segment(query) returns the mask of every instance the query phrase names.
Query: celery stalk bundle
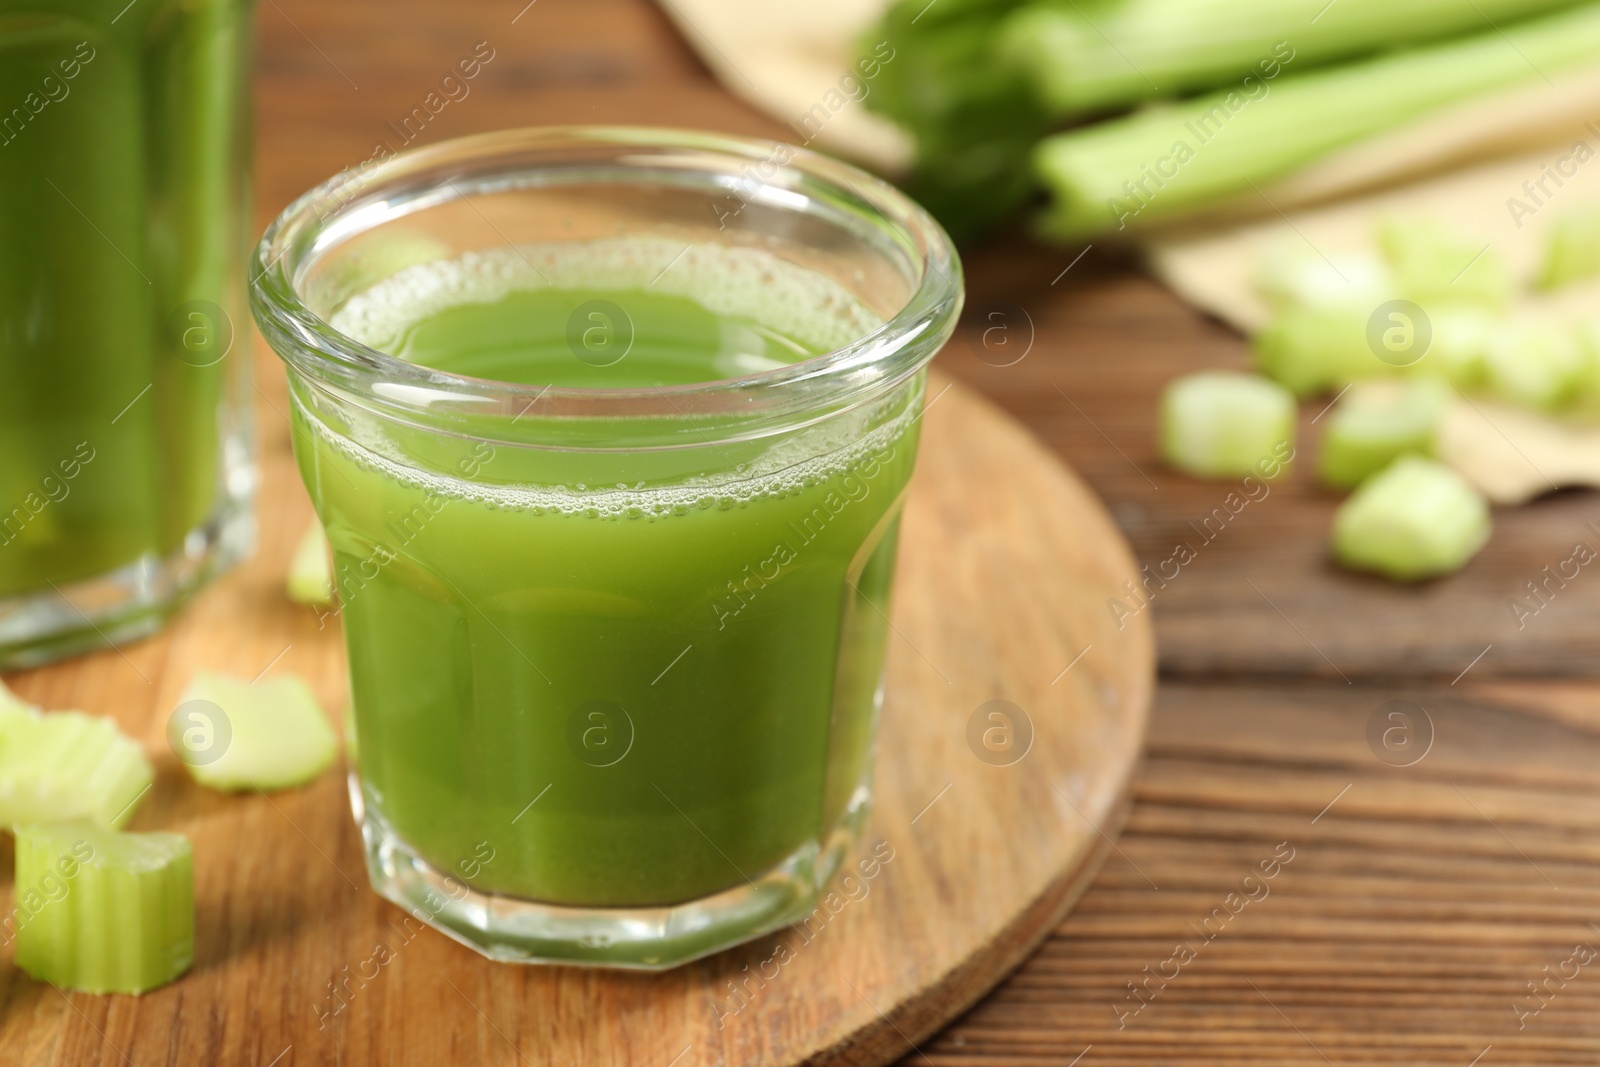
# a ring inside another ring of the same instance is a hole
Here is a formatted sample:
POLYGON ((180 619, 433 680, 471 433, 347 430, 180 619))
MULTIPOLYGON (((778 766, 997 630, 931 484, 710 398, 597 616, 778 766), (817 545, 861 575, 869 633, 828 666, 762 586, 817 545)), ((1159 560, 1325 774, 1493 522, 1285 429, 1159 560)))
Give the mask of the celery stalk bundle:
POLYGON ((1054 234, 1074 236, 1177 216, 1253 192, 1252 185, 1277 178, 1331 151, 1462 100, 1592 63, 1600 52, 1600 3, 1421 49, 1246 86, 1051 137, 1038 146, 1036 162, 1055 200, 1047 225, 1054 234))
POLYGON ((896 50, 866 103, 909 130, 917 145, 916 167, 908 187, 960 238, 1004 219, 1036 192, 1038 177, 1067 202, 1056 232, 1080 233, 1116 225, 1104 202, 1172 154, 1175 128, 1217 106, 1180 103, 1159 117, 1141 115, 1080 128, 1046 141, 1036 174, 1029 164, 1035 146, 1054 126, 1123 111, 1138 104, 1227 87, 1260 111, 1269 89, 1277 122, 1254 116, 1243 125, 1263 128, 1261 137, 1227 136, 1242 143, 1236 156, 1207 164, 1232 180, 1195 181, 1196 193, 1172 198, 1150 218, 1175 215, 1248 187, 1247 181, 1311 160, 1324 151, 1459 99, 1578 63, 1595 54, 1585 4, 1574 14, 1569 43, 1549 40, 1563 32, 1549 13, 1573 7, 1573 0, 1269 0, 937 0, 898 0, 864 41, 888 41, 896 50), (1429 50, 1395 55, 1322 93, 1297 88, 1312 72, 1342 73, 1328 63, 1359 61, 1395 48, 1446 41, 1483 46, 1458 54, 1466 70, 1428 62, 1429 50), (1531 32, 1528 61, 1515 54, 1531 32), (1491 56, 1494 45, 1510 57, 1491 56))

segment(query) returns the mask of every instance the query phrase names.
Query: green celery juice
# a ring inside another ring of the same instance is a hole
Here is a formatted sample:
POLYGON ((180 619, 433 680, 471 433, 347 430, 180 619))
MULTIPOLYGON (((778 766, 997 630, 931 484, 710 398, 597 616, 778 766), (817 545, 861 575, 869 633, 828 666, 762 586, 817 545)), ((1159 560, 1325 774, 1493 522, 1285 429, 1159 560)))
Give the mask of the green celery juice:
POLYGON ((247 78, 252 4, 245 0, 0 0, 0 598, 36 593, 178 551, 218 505, 226 387, 235 360, 222 360, 239 316, 244 245, 247 78))
MULTIPOLYGON (((741 885, 827 841, 862 806, 879 702, 898 521, 916 447, 921 374, 867 404, 785 436, 658 452, 536 450, 463 438, 448 454, 401 429, 334 429, 297 393, 296 453, 333 547, 345 625, 366 812, 436 868, 478 888, 562 905, 667 906, 741 885)), ((536 386, 646 388, 740 377, 811 358, 865 334, 879 322, 830 280, 765 254, 698 245, 657 278, 658 250, 619 240, 529 252, 504 250, 409 268, 346 302, 331 320, 342 331, 414 364, 451 373, 536 386)))

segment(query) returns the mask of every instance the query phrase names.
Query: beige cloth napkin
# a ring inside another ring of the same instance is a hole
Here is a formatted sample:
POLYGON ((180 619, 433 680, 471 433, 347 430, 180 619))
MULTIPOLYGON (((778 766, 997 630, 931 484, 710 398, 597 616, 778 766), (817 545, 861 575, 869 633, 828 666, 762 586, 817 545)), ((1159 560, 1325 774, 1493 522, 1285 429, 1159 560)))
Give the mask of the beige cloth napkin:
MULTIPOLYGON (((1599 68, 1552 82, 1540 76, 1514 90, 1469 102, 1348 148, 1201 219, 1138 236, 1152 271, 1185 299, 1247 333, 1262 325, 1268 312, 1254 286, 1255 266, 1264 248, 1299 241, 1325 254, 1372 247, 1374 222, 1389 214, 1425 214, 1450 219, 1495 244, 1525 280, 1537 272, 1550 224, 1565 208, 1600 199, 1600 72, 1599 68), (1577 166, 1572 148, 1585 143, 1595 156, 1577 166), (1511 210, 1514 197, 1533 212, 1511 210)), ((660 0, 661 5, 727 88, 791 126, 795 140, 860 161, 892 175, 908 166, 912 147, 901 130, 840 93, 852 71, 861 37, 891 0, 660 0)), ((1480 400, 1456 402, 1441 436, 1441 454, 1498 503, 1517 503, 1559 485, 1600 485, 1600 428, 1580 420, 1550 418, 1480 400)), ((1600 280, 1571 286, 1554 295, 1527 297, 1523 309, 1569 314, 1600 312, 1600 280)))

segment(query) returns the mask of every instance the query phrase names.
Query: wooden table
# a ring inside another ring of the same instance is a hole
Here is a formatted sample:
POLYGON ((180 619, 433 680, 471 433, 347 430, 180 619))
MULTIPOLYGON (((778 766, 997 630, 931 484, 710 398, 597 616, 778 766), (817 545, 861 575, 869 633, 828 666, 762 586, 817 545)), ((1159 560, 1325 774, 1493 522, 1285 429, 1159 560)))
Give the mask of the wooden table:
MULTIPOLYGON (((1544 566, 1565 559, 1600 501, 1574 493, 1500 519, 1495 542, 1464 576, 1406 592, 1331 571, 1322 544, 1335 500, 1313 487, 1303 472, 1236 517, 1153 602, 1164 672, 1135 806, 1117 853, 1040 953, 969 1014, 907 1055, 906 1063, 961 1064, 1470 1064, 1595 1063, 1600 1051, 1600 887, 1599 690, 1572 677, 1594 671, 1587 638, 1600 627, 1600 579, 1584 574, 1519 632, 1503 602, 1544 566), (1414 764, 1372 741, 1399 707, 1432 743, 1414 764)), ((484 41, 495 51, 467 96, 428 120, 422 142, 520 124, 660 123, 784 138, 785 127, 738 102, 712 80, 660 13, 645 0, 268 1, 260 7, 258 199, 262 224, 296 194, 385 144, 401 147, 403 121, 456 62, 484 41)), ((1129 255, 1097 245, 1066 271, 1078 252, 1005 237, 967 255, 972 311, 939 366, 998 401, 1073 464, 1108 502, 1142 562, 1165 559, 1228 490, 1183 479, 1159 467, 1153 446, 1154 396, 1164 380, 1190 368, 1245 365, 1244 344, 1140 275, 1129 255)), ((83 1049, 84 1062, 121 1062, 104 1046, 83 1049)), ((281 990, 241 991, 274 1003, 281 990)))

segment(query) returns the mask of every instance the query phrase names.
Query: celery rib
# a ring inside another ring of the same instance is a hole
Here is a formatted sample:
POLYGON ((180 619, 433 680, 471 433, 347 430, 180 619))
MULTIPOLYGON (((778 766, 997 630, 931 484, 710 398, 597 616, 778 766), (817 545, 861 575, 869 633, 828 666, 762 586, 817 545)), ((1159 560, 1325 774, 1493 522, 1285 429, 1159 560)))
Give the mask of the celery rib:
POLYGON ((1345 0, 1331 5, 1325 0, 1129 0, 1100 8, 1054 3, 1032 3, 1004 19, 997 46, 1001 55, 1023 70, 1051 115, 1064 118, 1207 89, 1248 76, 1272 78, 1287 64, 1294 70, 1352 58, 1376 50, 1420 44, 1571 6, 1571 0, 1345 0))
POLYGON ((1284 74, 1255 100, 1237 88, 1049 137, 1035 151, 1036 168, 1053 195, 1053 209, 1045 221, 1046 232, 1058 237, 1080 236, 1168 219, 1253 193, 1253 186, 1281 177, 1329 152, 1465 99, 1590 63, 1600 48, 1600 4, 1591 3, 1573 10, 1446 43, 1333 68, 1284 74))

